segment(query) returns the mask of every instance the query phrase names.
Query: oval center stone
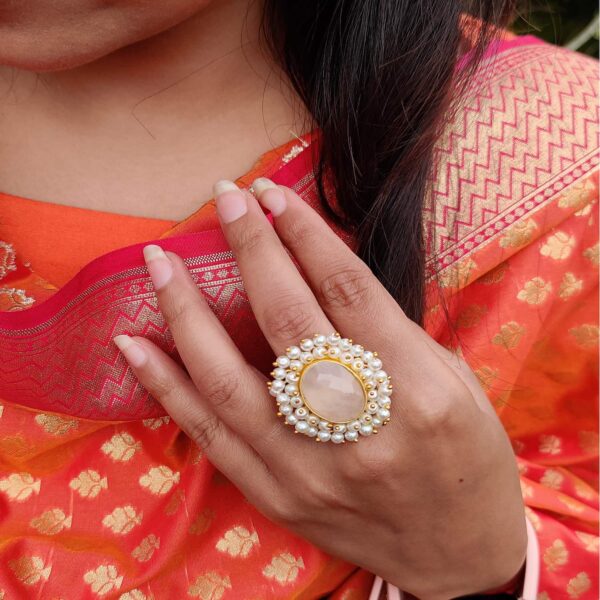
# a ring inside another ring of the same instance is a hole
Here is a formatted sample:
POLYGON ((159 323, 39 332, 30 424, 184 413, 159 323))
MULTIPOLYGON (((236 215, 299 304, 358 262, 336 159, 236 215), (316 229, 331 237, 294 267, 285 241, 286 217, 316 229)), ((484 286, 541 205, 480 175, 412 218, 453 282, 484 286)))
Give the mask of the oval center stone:
POLYGON ((341 423, 351 421, 359 417, 363 412, 365 405, 365 393, 358 377, 342 365, 333 361, 326 360, 314 362, 305 368, 300 381, 300 391, 308 408, 322 418, 335 423, 341 423))

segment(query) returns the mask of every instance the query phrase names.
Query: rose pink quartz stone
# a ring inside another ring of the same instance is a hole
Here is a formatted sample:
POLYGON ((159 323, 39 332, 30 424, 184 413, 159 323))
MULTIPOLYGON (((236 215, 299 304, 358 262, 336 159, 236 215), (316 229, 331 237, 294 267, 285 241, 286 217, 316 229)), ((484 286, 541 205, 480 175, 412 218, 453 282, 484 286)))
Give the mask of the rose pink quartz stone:
POLYGON ((306 367, 302 375, 300 383, 300 391, 308 408, 322 418, 335 423, 347 422, 358 418, 364 410, 365 402, 365 392, 357 376, 340 364, 332 361, 318 361, 306 367))

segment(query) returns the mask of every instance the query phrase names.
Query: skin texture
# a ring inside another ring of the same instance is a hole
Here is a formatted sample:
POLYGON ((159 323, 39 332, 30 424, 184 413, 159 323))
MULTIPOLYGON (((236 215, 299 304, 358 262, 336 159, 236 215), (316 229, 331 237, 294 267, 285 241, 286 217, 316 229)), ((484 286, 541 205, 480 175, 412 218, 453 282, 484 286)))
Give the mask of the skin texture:
POLYGON ((367 268, 297 195, 263 181, 260 202, 277 216, 272 228, 254 197, 231 186, 217 197, 217 206, 225 236, 234 251, 255 316, 276 355, 316 332, 329 333, 338 330, 377 352, 397 384, 391 422, 380 434, 346 445, 320 444, 292 432, 276 417, 272 398, 267 394, 264 378, 246 363, 194 285, 182 260, 174 253, 165 254, 156 246, 147 247, 144 254, 157 291, 158 301, 189 375, 148 340, 121 336, 117 341, 141 382, 204 451, 209 458, 264 514, 333 554, 365 567, 420 598, 438 600, 494 588, 511 579, 523 564, 526 545, 525 521, 516 466, 508 438, 469 366, 443 348, 407 317, 367 268), (284 244, 308 276, 306 283, 285 251, 284 244))

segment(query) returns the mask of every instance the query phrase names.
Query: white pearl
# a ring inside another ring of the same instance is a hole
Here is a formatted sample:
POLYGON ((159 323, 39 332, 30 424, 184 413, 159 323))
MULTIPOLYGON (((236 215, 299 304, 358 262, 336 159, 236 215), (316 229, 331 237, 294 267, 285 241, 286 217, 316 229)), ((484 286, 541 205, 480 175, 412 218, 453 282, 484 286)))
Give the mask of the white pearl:
POLYGON ((286 376, 286 380, 290 383, 294 383, 298 382, 299 378, 299 376, 297 373, 293 372, 288 372, 286 376))
POLYGON ((387 397, 383 396, 385 397, 378 398, 378 402, 379 404, 382 408, 389 409, 389 408, 391 404, 391 400, 387 397))
POLYGON ((331 346, 337 346, 339 343, 341 338, 339 334, 335 333, 328 336, 327 341, 331 346))
POLYGON ((297 346, 294 346, 290 347, 287 353, 287 355, 291 360, 295 360, 299 358, 301 354, 301 349, 297 346))
POLYGON ((370 402, 367 406, 367 412, 370 414, 376 414, 379 407, 377 403, 373 402, 370 402))
POLYGON ((304 433, 308 431, 309 427, 308 423, 305 421, 298 421, 295 425, 295 429, 300 433, 304 433))
POLYGON ((361 377, 365 379, 366 380, 371 379, 373 376, 373 372, 372 370, 368 368, 363 368, 360 373, 361 377))
POLYGON ((318 425, 321 430, 329 431, 330 425, 329 421, 321 420, 318 425))
POLYGON ((314 357, 313 357, 312 353, 307 351, 308 352, 303 352, 301 355, 301 359, 303 363, 308 363, 312 362, 314 357))
POLYGON ((308 411, 303 407, 298 407, 294 412, 295 416, 299 419, 305 419, 308 415, 308 411))
POLYGON ((347 431, 344 436, 346 440, 351 441, 355 441, 357 438, 358 440, 358 435, 359 435, 357 431, 347 431))
POLYGON ((328 355, 332 358, 337 358, 340 356, 341 352, 339 348, 335 347, 331 347, 328 351, 328 355))
POLYGON ((363 361, 365 361, 365 363, 369 364, 370 362, 374 357, 374 356, 373 352, 369 351, 364 351, 362 357, 363 361))
POLYGON ((284 404, 279 407, 279 412, 284 415, 288 415, 292 414, 293 410, 292 406, 288 404, 284 404))
POLYGON ((348 364, 352 362, 354 358, 352 354, 348 352, 346 352, 342 354, 340 359, 343 363, 348 364))
POLYGON ((292 396, 296 394, 298 391, 298 387, 296 384, 292 383, 288 383, 285 387, 285 391, 288 395, 292 396))
POLYGON ((286 356, 279 356, 276 361, 279 366, 280 367, 285 368, 289 367, 290 363, 290 359, 286 356))
POLYGON ((345 352, 350 350, 352 348, 352 344, 350 342, 347 338, 344 338, 340 340, 339 344, 338 344, 341 350, 345 352))
POLYGON ((367 396, 369 400, 373 400, 377 399, 378 395, 377 391, 375 390, 370 390, 367 395, 367 396))
POLYGON ((290 397, 286 394, 282 393, 277 395, 276 399, 279 404, 286 404, 290 402, 290 397))
POLYGON ((327 353, 327 350, 323 347, 318 347, 314 349, 313 349, 312 353, 315 359, 321 359, 325 357, 327 353))
POLYGON ((334 432, 341 433, 345 432, 346 430, 346 425, 342 424, 335 424, 333 428, 334 432))
POLYGON ((292 407, 298 408, 302 406, 303 404, 303 402, 300 396, 293 396, 291 399, 290 403, 292 407))
POLYGON ((372 435, 373 429, 372 425, 367 424, 363 424, 360 430, 360 434, 364 436, 372 435))
POLYGON ((390 411, 386 409, 382 408, 377 412, 377 416, 382 420, 387 420, 390 416, 390 411))
POLYGON ((320 430, 317 435, 319 440, 323 442, 327 442, 331 439, 331 435, 329 431, 326 431, 320 430))
POLYGON ((327 341, 327 339, 325 335, 318 335, 314 337, 314 344, 317 346, 324 346, 327 341))
POLYGON ((295 425, 298 421, 297 417, 295 415, 291 414, 287 416, 286 417, 286 422, 291 425, 295 425))
POLYGON ((310 416, 307 420, 310 425, 314 427, 318 427, 319 423, 319 419, 316 416, 312 415, 314 416, 310 416))
POLYGON ((352 346, 351 351, 354 356, 357 357, 361 356, 364 350, 363 346, 357 344, 352 346))
POLYGON ((300 346, 301 349, 306 352, 312 350, 314 346, 314 342, 310 339, 306 339, 301 341, 300 346))
POLYGON ((356 360, 354 360, 352 364, 353 368, 357 371, 361 371, 364 367, 364 364, 362 360, 358 359, 356 360))
POLYGON ((333 433, 331 436, 331 441, 334 443, 338 444, 343 442, 344 440, 344 434, 340 433, 333 433))
POLYGON ((316 427, 310 426, 306 433, 309 437, 313 437, 317 436, 318 432, 318 430, 316 427))
POLYGON ((382 370, 380 370, 375 373, 375 378, 378 382, 382 383, 386 381, 388 376, 386 372, 382 370))
POLYGON ((273 396, 277 396, 277 394, 281 394, 282 393, 285 387, 285 383, 279 379, 275 379, 277 380, 271 382, 271 386, 269 389, 269 393, 273 396))
POLYGON ((292 369, 296 371, 300 371, 303 367, 304 366, 302 362, 299 360, 292 360, 290 363, 290 369, 292 369))
POLYGON ((276 379, 283 379, 285 378, 287 373, 286 369, 279 367, 278 367, 274 369, 273 373, 273 377, 276 379))
POLYGON ((348 424, 348 429, 356 431, 360 429, 361 425, 360 421, 359 420, 355 420, 348 424))
POLYGON ((375 417, 372 420, 372 425, 375 427, 382 425, 382 421, 379 418, 375 417))
POLYGON ((377 390, 379 396, 390 396, 392 393, 392 389, 386 384, 384 384, 379 386, 377 390))
POLYGON ((379 358, 375 357, 369 361, 369 367, 375 371, 381 370, 382 366, 382 362, 379 358))

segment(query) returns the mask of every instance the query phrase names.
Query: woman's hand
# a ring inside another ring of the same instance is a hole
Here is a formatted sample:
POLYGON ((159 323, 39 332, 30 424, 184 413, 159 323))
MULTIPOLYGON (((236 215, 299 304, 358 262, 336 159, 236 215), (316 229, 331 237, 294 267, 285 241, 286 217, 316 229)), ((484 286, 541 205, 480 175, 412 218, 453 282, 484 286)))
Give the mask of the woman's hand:
POLYGON ((444 349, 407 317, 370 271, 294 192, 261 179, 255 185, 261 204, 273 213, 275 228, 270 225, 255 197, 225 181, 217 185, 217 208, 226 237, 236 257, 256 319, 276 355, 312 334, 337 331, 378 352, 395 385, 390 424, 377 435, 344 444, 318 443, 292 432, 277 416, 273 397, 268 394, 265 378, 246 362, 200 294, 180 257, 152 245, 144 250, 161 308, 188 373, 147 339, 120 337, 116 340, 139 379, 213 462, 263 514, 332 554, 364 567, 419 598, 444 599, 494 588, 510 580, 523 565, 526 545, 525 521, 516 465, 508 439, 475 376, 464 361, 444 349), (283 245, 302 267, 306 280, 298 272, 283 245))

